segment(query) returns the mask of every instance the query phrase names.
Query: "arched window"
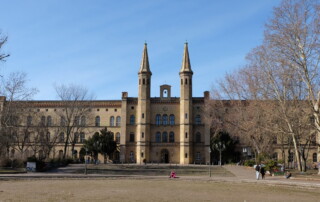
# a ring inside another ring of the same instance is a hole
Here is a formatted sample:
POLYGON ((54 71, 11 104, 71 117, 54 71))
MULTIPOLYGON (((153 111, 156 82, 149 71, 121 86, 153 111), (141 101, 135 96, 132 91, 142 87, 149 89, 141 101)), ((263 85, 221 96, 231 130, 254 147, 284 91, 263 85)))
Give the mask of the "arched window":
POLYGON ((162 117, 162 121, 163 125, 168 125, 168 118, 167 114, 164 114, 162 117))
POLYGON ((85 116, 81 116, 81 126, 85 126, 86 124, 86 117, 85 116))
POLYGON ((27 118, 27 126, 31 126, 32 124, 32 118, 33 117, 29 116, 27 118))
POLYGON ((170 132, 169 135, 169 142, 172 142, 170 143, 174 142, 174 132, 170 132))
POLYGON ((118 116, 116 118, 116 126, 120 126, 121 124, 121 118, 122 117, 118 116))
POLYGON ((292 152, 290 152, 288 158, 288 162, 293 162, 294 158, 294 153, 292 152))
POLYGON ((47 119, 47 126, 52 126, 52 120, 51 116, 48 116, 47 119))
POLYGON ((44 132, 40 132, 39 135, 39 140, 42 144, 45 140, 44 132))
POLYGON ((100 125, 100 116, 96 116, 95 119, 95 126, 99 127, 100 125))
POLYGON ((50 137, 51 139, 50 135, 51 136, 50 132, 47 132, 46 137, 47 142, 50 142, 50 137))
POLYGON ((60 133, 59 138, 59 142, 62 143, 64 142, 64 133, 62 133, 64 132, 60 133))
POLYGON ((167 132, 163 132, 162 135, 162 142, 168 142, 168 133, 167 132))
POLYGON ((130 117, 130 125, 134 125, 135 123, 135 117, 136 116, 132 115, 130 117))
POLYGON ((172 114, 171 113, 169 120, 170 118, 170 125, 175 125, 175 116, 172 114))
POLYGON ((116 141, 119 145, 120 141, 120 133, 118 133, 120 132, 116 133, 116 141))
POLYGON ((80 134, 80 143, 84 143, 85 139, 85 134, 86 133, 82 132, 80 134))
POLYGON ((45 116, 41 116, 40 126, 45 126, 45 122, 46 118, 45 116))
POLYGON ((135 141, 135 137, 134 133, 130 133, 130 142, 134 142, 135 141))
POLYGON ((196 143, 200 143, 201 141, 201 133, 197 132, 196 135, 196 143))
POLYGON ((196 115, 195 119, 195 123, 196 125, 200 125, 201 123, 201 116, 200 115, 196 115))
POLYGON ((156 116, 156 125, 161 125, 161 116, 162 115, 158 114, 156 116))
POLYGON ((75 116, 74 121, 75 126, 79 126, 80 124, 80 117, 79 116, 75 116))
POLYGON ((78 143, 79 141, 79 134, 80 133, 76 132, 74 134, 74 143, 78 143))
POLYGON ((114 126, 114 116, 111 116, 110 119, 110 126, 114 126))
POLYGON ((60 126, 65 126, 66 124, 66 120, 64 116, 61 116, 60 121, 60 126))
POLYGON ((313 153, 312 158, 313 158, 313 162, 317 162, 317 153, 313 153))
POLYGON ((161 141, 161 133, 159 132, 156 133, 155 141, 158 143, 162 142, 161 141))

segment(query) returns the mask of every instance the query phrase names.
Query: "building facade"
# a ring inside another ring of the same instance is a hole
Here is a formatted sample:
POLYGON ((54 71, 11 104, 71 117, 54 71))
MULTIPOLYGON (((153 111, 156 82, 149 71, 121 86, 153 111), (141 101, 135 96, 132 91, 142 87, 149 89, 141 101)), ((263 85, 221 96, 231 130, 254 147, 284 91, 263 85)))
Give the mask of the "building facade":
MULTIPOLYGON (((182 64, 179 74, 180 78, 180 98, 175 97, 171 97, 171 86, 166 84, 160 86, 160 96, 151 98, 150 93, 152 81, 152 73, 149 64, 147 44, 144 45, 141 64, 138 74, 138 97, 129 97, 127 92, 122 92, 121 100, 106 100, 90 101, 90 116, 73 117, 82 127, 74 133, 74 148, 70 144, 66 149, 66 155, 70 157, 74 155, 78 157, 84 140, 91 136, 96 132, 106 127, 115 134, 114 136, 119 145, 119 151, 114 154, 113 159, 119 162, 125 162, 140 163, 144 162, 186 164, 195 163, 208 163, 210 158, 209 148, 210 142, 210 129, 204 122, 202 116, 205 104, 209 99, 209 92, 204 92, 204 97, 192 97, 192 80, 193 72, 191 67, 188 49, 188 44, 185 43, 182 64)), ((28 101, 27 106, 23 112, 25 116, 20 124, 21 131, 28 130, 27 138, 34 137, 39 133, 39 123, 47 126, 48 136, 52 139, 53 134, 57 134, 57 140, 52 149, 47 156, 50 158, 57 158, 63 156, 66 129, 63 126, 65 117, 61 115, 65 110, 63 101, 28 101)), ((30 139, 23 149, 11 149, 11 155, 17 156, 20 150, 21 156, 27 157, 33 155, 43 155, 44 151, 40 147, 35 150, 30 139)), ((1 108, 5 107, 6 103, 5 97, 0 97, 1 108)))

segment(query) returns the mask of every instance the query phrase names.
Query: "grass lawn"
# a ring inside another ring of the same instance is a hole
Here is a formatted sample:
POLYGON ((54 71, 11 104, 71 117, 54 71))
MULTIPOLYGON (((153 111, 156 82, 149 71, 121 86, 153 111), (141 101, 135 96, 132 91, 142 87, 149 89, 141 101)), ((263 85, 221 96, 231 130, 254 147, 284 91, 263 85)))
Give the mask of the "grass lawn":
POLYGON ((9 174, 20 173, 24 173, 27 171, 23 168, 19 168, 15 169, 9 168, 0 168, 0 174, 9 174))
MULTIPOLYGON (((179 166, 173 165, 165 165, 149 164, 145 165, 125 164, 106 164, 108 165, 102 164, 96 165, 88 164, 88 173, 91 174, 95 173, 96 174, 101 174, 124 175, 135 175, 158 176, 168 176, 173 169, 177 174, 179 176, 209 176, 209 166, 199 166, 191 165, 185 166, 177 165, 179 166)), ((211 166, 211 175, 214 176, 229 177, 233 177, 234 175, 222 167, 218 166, 211 166)), ((83 173, 83 169, 75 171, 78 173, 83 173)))
POLYGON ((208 181, 194 180, 184 180, 183 178, 175 179, 162 178, 158 179, 120 179, 115 177, 110 179, 50 179, 0 181, 0 201, 153 201, 151 202, 161 201, 243 201, 318 201, 320 197, 320 189, 303 189, 296 187, 271 186, 258 183, 257 184, 241 183, 235 183, 208 181))

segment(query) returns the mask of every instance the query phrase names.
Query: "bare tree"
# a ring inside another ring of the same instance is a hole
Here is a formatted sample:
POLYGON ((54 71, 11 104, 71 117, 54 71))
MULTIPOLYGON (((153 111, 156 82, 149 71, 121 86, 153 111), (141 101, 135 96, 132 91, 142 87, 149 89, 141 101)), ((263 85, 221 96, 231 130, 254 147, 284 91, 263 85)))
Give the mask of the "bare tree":
POLYGON ((1 53, 1 50, 7 41, 8 37, 7 36, 3 36, 1 32, 0 33, 0 61, 5 61, 5 58, 9 57, 9 54, 1 53))
POLYGON ((320 162, 320 113, 319 108, 320 102, 319 79, 320 45, 319 41, 320 27, 320 4, 318 0, 284 0, 279 7, 274 9, 274 17, 266 24, 265 39, 265 44, 268 44, 271 50, 286 66, 294 71, 303 86, 305 92, 307 92, 307 99, 309 102, 309 107, 312 111, 314 118, 314 124, 317 130, 318 154, 318 162, 320 162))
POLYGON ((22 122, 25 121, 21 119, 23 119, 28 102, 37 91, 35 88, 27 88, 26 85, 27 81, 27 77, 25 73, 18 72, 12 73, 6 78, 2 78, 1 82, 2 84, 0 90, 2 96, 2 103, 0 117, 1 115, 0 144, 0 150, 6 150, 8 155, 10 147, 14 147, 15 141, 21 140, 19 136, 22 122))
POLYGON ((93 96, 89 94, 87 89, 77 85, 61 85, 59 86, 55 86, 55 88, 57 95, 61 101, 61 109, 56 112, 61 119, 61 123, 62 131, 64 131, 66 136, 64 144, 64 149, 63 158, 66 159, 67 148, 70 144, 72 153, 73 153, 75 145, 77 142, 79 136, 78 135, 85 130, 87 125, 90 125, 89 121, 93 119, 92 116, 91 107, 93 96))

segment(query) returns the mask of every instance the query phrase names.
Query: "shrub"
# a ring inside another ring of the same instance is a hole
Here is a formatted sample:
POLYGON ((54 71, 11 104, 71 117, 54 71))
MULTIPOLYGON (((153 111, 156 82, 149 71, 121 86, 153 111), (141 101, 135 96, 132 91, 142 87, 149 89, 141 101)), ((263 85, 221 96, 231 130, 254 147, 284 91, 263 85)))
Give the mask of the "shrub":
POLYGON ((249 160, 245 160, 244 165, 246 166, 250 166, 251 168, 254 164, 255 166, 255 160, 253 159, 249 160))

